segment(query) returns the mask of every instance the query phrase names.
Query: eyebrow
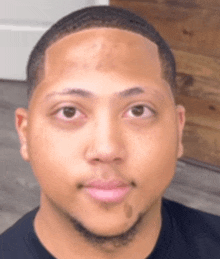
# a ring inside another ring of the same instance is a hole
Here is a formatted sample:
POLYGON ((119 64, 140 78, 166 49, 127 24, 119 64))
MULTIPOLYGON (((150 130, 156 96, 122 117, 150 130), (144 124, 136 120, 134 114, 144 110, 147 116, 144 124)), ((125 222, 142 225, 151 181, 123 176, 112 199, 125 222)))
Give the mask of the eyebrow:
POLYGON ((141 94, 145 92, 143 88, 139 87, 132 87, 134 88, 127 89, 121 92, 115 94, 118 95, 120 97, 128 97, 141 94))
MULTIPOLYGON (((53 92, 48 94, 48 95, 44 98, 49 99, 55 96, 72 95, 78 96, 86 98, 92 98, 96 97, 96 95, 90 91, 78 88, 67 88, 60 92, 53 92)), ((120 92, 114 93, 114 96, 118 96, 124 98, 133 96, 145 93, 145 90, 141 87, 132 87, 134 88, 127 89, 120 92)))
POLYGON ((55 96, 70 95, 74 95, 82 97, 89 98, 94 97, 94 94, 92 92, 85 90, 77 88, 67 88, 62 91, 60 92, 53 92, 47 95, 46 98, 46 99, 50 99, 50 98, 55 96))

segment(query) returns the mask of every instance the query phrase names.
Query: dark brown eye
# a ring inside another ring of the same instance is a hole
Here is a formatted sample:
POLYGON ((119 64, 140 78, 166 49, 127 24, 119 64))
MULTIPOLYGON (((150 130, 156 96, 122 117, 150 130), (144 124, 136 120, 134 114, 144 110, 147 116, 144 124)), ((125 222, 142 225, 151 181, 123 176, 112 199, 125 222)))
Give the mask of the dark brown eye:
POLYGON ((63 108, 63 115, 68 118, 72 118, 76 113, 76 108, 72 107, 67 107, 63 108))
POLYGON ((125 117, 135 119, 135 118, 138 119, 144 119, 151 118, 155 113, 152 109, 147 106, 143 105, 139 104, 141 105, 136 105, 132 107, 125 113, 125 117))
POLYGON ((144 106, 138 105, 140 106, 136 106, 131 109, 133 115, 138 116, 139 116, 143 115, 144 111, 144 106))

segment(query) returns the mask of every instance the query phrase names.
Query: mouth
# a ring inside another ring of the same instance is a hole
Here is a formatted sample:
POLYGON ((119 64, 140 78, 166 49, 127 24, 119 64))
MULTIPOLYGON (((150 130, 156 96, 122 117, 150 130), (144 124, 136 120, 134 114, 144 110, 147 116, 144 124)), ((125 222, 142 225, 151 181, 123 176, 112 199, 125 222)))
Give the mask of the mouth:
POLYGON ((96 180, 89 183, 84 186, 84 189, 89 196, 95 200, 100 202, 111 203, 118 203, 122 202, 130 191, 132 187, 128 184, 124 182, 116 180, 105 182, 100 180, 96 180))

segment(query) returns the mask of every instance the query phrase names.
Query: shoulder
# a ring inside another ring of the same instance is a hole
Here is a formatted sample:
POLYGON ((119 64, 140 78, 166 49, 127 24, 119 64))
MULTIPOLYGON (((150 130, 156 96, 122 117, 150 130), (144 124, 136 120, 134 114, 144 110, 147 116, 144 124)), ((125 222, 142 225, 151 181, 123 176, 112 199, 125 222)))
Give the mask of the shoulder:
POLYGON ((209 231, 218 233, 220 236, 220 216, 218 216, 195 209, 191 208, 188 207, 173 201, 171 201, 164 199, 164 205, 167 209, 169 214, 173 214, 171 215, 176 219, 177 223, 179 226, 184 225, 184 229, 188 228, 192 230, 191 228, 193 227, 193 229, 199 227, 198 231, 201 233, 204 231, 209 231))
POLYGON ((28 240, 33 233, 33 221, 37 212, 39 208, 35 208, 35 209, 29 212, 20 219, 13 225, 8 229, 0 235, 0 253, 6 253, 4 254, 12 253, 16 253, 21 250, 25 248, 27 240, 28 240))
POLYGON ((201 257, 198 258, 219 258, 220 252, 220 217, 209 213, 203 212, 199 210, 187 207, 181 204, 172 201, 164 200, 163 204, 173 222, 173 225, 183 238, 187 242, 201 257))

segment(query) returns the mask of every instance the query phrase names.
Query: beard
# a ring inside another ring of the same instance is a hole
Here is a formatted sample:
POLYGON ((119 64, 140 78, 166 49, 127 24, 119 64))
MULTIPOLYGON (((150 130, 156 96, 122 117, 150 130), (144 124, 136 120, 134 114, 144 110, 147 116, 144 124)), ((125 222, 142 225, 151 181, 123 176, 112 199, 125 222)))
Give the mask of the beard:
POLYGON ((143 220, 147 213, 147 210, 139 214, 136 221, 134 223, 129 229, 122 233, 117 235, 100 235, 93 232, 86 228, 83 223, 79 221, 79 220, 60 208, 55 202, 48 197, 48 199, 53 207, 68 220, 76 231, 77 232, 83 237, 86 242, 97 248, 99 248, 103 249, 107 252, 111 252, 115 249, 125 246, 127 246, 134 240, 140 229, 143 222, 143 220))
POLYGON ((88 242, 94 246, 105 247, 120 248, 118 247, 126 246, 133 241, 136 235, 143 220, 144 214, 139 214, 138 218, 130 228, 126 231, 120 234, 110 236, 100 235, 90 231, 80 222, 75 218, 71 216, 70 220, 75 230, 88 242))

